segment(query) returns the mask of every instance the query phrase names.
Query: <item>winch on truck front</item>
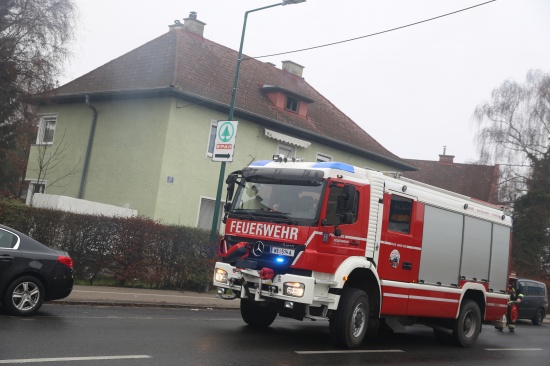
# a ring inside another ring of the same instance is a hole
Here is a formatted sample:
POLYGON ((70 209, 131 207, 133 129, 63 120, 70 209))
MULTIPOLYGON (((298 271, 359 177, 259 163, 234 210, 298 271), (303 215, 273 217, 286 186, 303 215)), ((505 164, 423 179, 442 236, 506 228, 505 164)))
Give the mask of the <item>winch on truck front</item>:
POLYGON ((351 348, 360 345, 366 333, 375 335, 381 323, 396 330, 406 325, 422 323, 433 327, 436 335, 448 337, 464 348, 473 345, 477 339, 482 323, 498 320, 507 309, 506 283, 510 250, 511 219, 495 207, 457 194, 406 179, 392 178, 381 173, 335 162, 318 163, 259 161, 229 175, 225 211, 225 234, 220 244, 220 251, 223 261, 215 264, 214 282, 222 298, 240 298, 241 314, 247 324, 258 327, 268 327, 278 315, 299 319, 328 319, 331 338, 338 344, 351 348))

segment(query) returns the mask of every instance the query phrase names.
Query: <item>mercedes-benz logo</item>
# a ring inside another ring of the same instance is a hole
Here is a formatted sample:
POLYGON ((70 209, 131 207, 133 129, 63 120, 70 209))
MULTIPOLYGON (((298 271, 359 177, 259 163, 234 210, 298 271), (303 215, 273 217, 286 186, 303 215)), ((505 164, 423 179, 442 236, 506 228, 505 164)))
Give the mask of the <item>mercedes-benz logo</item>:
POLYGON ((259 257, 263 254, 264 249, 264 245, 263 242, 259 241, 258 241, 254 243, 252 252, 254 256, 259 257))

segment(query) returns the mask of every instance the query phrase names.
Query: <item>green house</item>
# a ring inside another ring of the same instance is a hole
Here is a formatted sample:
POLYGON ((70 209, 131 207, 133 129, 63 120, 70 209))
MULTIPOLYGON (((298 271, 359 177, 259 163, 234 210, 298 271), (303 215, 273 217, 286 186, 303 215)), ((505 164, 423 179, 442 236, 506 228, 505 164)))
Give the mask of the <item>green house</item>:
MULTIPOLYGON (((203 38, 204 23, 196 19, 194 12, 184 22, 171 25, 167 33, 54 90, 40 104, 40 126, 36 145, 32 149, 27 170, 27 178, 33 191, 65 196, 134 209, 140 214, 164 223, 196 226, 207 229, 211 227, 221 163, 211 161, 218 121, 227 119, 238 52, 203 38)), ((311 161, 340 161, 362 167, 393 171, 416 170, 412 166, 387 150, 302 78, 303 67, 291 61, 284 61, 281 68, 258 60, 247 59, 241 63, 234 117, 238 122, 234 161, 227 164, 226 173, 239 169, 255 160, 270 159, 276 153, 311 161)))

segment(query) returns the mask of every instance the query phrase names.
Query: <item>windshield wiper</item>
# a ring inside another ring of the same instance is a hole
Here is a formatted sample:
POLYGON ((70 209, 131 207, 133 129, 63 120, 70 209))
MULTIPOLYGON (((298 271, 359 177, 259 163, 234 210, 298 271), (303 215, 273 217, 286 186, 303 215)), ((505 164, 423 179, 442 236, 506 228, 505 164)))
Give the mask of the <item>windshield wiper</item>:
POLYGON ((243 213, 247 214, 249 216, 254 220, 256 221, 260 221, 260 219, 256 216, 251 213, 250 210, 242 209, 235 209, 230 212, 231 213, 233 213, 239 215, 243 213))
POLYGON ((262 214, 269 214, 269 216, 281 216, 289 221, 293 224, 296 225, 298 224, 295 220, 286 213, 278 211, 263 211, 262 214))

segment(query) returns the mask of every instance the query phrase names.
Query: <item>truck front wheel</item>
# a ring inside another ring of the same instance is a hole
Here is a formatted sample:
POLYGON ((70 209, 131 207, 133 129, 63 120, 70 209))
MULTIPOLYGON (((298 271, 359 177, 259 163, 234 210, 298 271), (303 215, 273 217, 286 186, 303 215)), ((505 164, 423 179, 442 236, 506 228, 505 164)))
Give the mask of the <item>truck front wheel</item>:
POLYGON ((360 346, 365 336, 367 328, 369 315, 369 307, 368 296, 364 291, 353 288, 344 288, 340 300, 337 311, 331 316, 329 325, 330 335, 335 344, 351 349, 360 346))
POLYGON ((454 320, 452 336, 454 342, 459 346, 467 348, 474 345, 479 335, 481 326, 481 313, 479 307, 476 302, 467 299, 463 301, 458 319, 454 320))
POLYGON ((242 318, 249 326, 257 328, 266 328, 270 326, 273 322, 277 316, 277 312, 269 307, 264 303, 255 302, 255 301, 243 298, 242 297, 240 305, 240 309, 242 318))

